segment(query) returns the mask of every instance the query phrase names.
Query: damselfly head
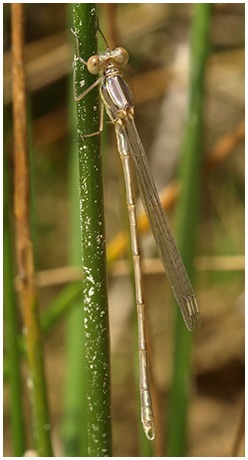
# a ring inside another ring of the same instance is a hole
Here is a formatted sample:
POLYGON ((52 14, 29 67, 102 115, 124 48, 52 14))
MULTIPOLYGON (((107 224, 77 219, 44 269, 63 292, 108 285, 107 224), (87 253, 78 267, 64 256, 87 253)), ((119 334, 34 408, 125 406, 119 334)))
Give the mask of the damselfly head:
POLYGON ((89 58, 87 62, 87 68, 90 73, 95 75, 99 73, 99 72, 103 72, 106 67, 110 64, 116 64, 117 66, 121 66, 126 65, 129 59, 129 54, 124 48, 120 47, 117 48, 98 55, 94 55, 89 58))

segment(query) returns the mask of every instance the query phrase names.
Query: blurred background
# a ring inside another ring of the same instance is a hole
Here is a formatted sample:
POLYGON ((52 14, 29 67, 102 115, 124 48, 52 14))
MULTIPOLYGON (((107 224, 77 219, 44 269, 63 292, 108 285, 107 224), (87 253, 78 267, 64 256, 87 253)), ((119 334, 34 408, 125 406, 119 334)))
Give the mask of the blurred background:
MULTIPOLYGON (((242 438, 244 419, 244 207, 244 112, 245 50, 244 3, 214 4, 211 25, 211 49, 206 72, 206 96, 204 104, 204 157, 216 153, 213 167, 204 169, 201 190, 197 237, 195 289, 202 316, 202 327, 195 333, 192 351, 192 383, 187 426, 187 456, 244 456, 243 442, 235 443, 242 438)), ((33 177, 36 261, 40 308, 43 312, 69 282, 80 280, 80 266, 73 271, 70 267, 70 249, 73 244, 70 221, 73 205, 70 195, 70 152, 77 149, 70 115, 75 109, 71 87, 72 77, 73 39, 70 35, 71 15, 67 4, 26 4, 26 44, 25 53, 28 84, 28 104, 33 177)), ((130 57, 127 73, 135 103, 137 127, 149 159, 157 187, 160 192, 177 177, 187 105, 192 4, 158 4, 154 3, 126 4, 102 4, 98 5, 100 24, 111 45, 120 45, 128 49, 130 57)), ((139 456, 138 437, 139 410, 137 401, 133 291, 127 264, 116 261, 109 266, 109 293, 112 377, 113 430, 113 456, 139 456)), ((168 397, 172 378, 173 356, 174 308, 170 286, 160 266, 152 236, 148 232, 141 236, 142 255, 148 259, 144 267, 145 290, 152 348, 153 376, 159 397, 161 423, 166 437, 168 397)), ((68 368, 66 359, 68 308, 67 313, 50 331, 45 340, 45 356, 54 448, 56 456, 64 456, 62 437, 64 418, 64 385, 68 368)), ((113 127, 105 125, 103 137, 103 160, 107 243, 111 242, 118 233, 126 229, 124 191, 121 167, 116 147, 113 127)), ((11 193, 13 178, 12 137, 10 4, 3 4, 4 84, 5 151, 11 193)), ((4 457, 13 455, 9 415, 9 392, 6 378, 4 386, 4 457)), ((30 436, 27 390, 24 385, 23 401, 28 440, 30 436)), ((167 210, 171 226, 175 229, 176 202, 167 210)), ((22 371, 25 383, 26 366, 24 361, 22 371)))

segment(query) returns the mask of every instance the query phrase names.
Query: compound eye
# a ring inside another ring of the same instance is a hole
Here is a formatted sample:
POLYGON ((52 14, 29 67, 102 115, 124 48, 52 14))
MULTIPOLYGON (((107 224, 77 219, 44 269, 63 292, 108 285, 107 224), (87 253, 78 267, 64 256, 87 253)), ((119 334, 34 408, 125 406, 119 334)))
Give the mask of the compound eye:
POLYGON ((99 73, 100 69, 100 60, 98 55, 94 55, 90 57, 87 62, 87 68, 90 73, 95 75, 99 73))
POLYGON ((115 52, 115 62, 120 65, 126 65, 129 59, 129 55, 127 51, 123 48, 121 47, 119 47, 114 50, 115 52))

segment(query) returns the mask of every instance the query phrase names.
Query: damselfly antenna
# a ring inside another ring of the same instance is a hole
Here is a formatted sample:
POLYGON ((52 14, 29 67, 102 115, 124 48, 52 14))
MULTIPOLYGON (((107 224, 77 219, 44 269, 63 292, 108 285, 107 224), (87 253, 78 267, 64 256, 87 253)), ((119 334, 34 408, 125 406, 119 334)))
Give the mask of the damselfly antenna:
POLYGON ((109 46, 106 38, 99 26, 99 21, 97 18, 98 25, 97 23, 97 27, 106 45, 108 52, 110 49, 110 47, 109 46))

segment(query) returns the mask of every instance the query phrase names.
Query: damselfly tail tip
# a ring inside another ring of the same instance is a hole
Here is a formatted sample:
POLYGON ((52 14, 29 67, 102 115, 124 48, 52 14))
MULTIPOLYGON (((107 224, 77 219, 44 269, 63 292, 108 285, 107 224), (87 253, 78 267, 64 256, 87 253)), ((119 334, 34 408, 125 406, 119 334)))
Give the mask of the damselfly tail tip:
POLYGON ((201 325, 201 318, 197 302, 195 297, 193 293, 187 297, 185 297, 186 304, 186 308, 185 313, 187 314, 183 314, 186 325, 189 331, 199 328, 201 325))
POLYGON ((153 441, 155 438, 155 427, 154 422, 150 420, 149 422, 143 423, 143 427, 147 438, 148 440, 153 441))

